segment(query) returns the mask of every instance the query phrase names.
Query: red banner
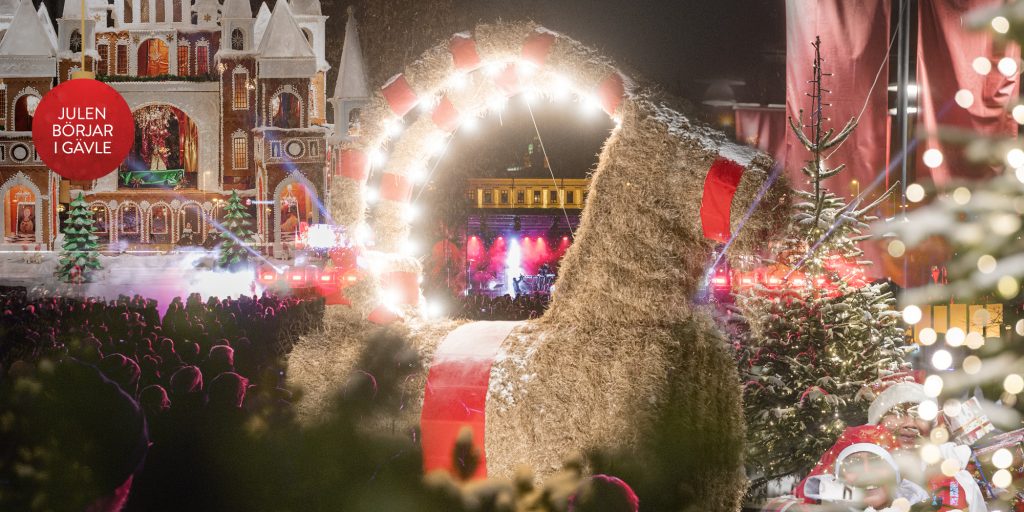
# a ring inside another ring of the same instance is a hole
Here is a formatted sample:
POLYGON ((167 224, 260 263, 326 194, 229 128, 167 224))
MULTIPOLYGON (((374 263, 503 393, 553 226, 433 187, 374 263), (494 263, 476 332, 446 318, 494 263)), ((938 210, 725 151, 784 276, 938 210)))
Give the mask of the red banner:
MULTIPOLYGON (((804 112, 803 124, 807 124, 811 108, 810 97, 814 50, 811 43, 820 35, 824 72, 833 74, 824 78, 824 89, 828 90, 825 109, 826 125, 840 130, 850 118, 858 116, 863 108, 857 129, 837 150, 826 157, 826 165, 833 167, 845 163, 848 169, 825 182, 826 187, 838 195, 849 199, 871 183, 886 170, 888 56, 890 0, 787 0, 787 114, 795 118, 801 108, 804 112), (879 68, 882 74, 875 81, 879 68)), ((805 186, 807 179, 799 170, 810 156, 791 131, 786 129, 786 169, 795 187, 805 186)), ((875 190, 885 191, 880 184, 875 190)))
POLYGON ((783 106, 778 108, 764 107, 736 107, 735 115, 736 140, 741 143, 758 149, 770 155, 778 162, 785 162, 787 133, 789 129, 786 120, 786 110, 783 106))
POLYGON ((1019 128, 1007 109, 1018 96, 1019 80, 1017 71, 1020 47, 1014 44, 1005 45, 994 40, 991 30, 973 31, 964 26, 967 12, 983 7, 1002 4, 1002 0, 931 0, 919 3, 919 21, 917 74, 920 93, 919 111, 920 133, 928 137, 927 142, 918 147, 917 169, 919 178, 929 178, 941 185, 953 179, 980 179, 994 176, 998 170, 990 166, 968 164, 963 156, 963 146, 941 141, 934 135, 943 128, 957 128, 981 135, 1015 137, 1019 128), (942 165, 932 169, 922 164, 921 153, 930 148, 939 148, 944 156, 942 165), (1011 77, 1006 77, 996 68, 1003 57, 1012 58, 1015 64, 1011 77), (955 103, 954 97, 960 89, 970 91, 972 100, 967 109, 955 103), (987 74, 981 74, 973 68, 974 60, 980 57, 987 59, 991 68, 987 74))

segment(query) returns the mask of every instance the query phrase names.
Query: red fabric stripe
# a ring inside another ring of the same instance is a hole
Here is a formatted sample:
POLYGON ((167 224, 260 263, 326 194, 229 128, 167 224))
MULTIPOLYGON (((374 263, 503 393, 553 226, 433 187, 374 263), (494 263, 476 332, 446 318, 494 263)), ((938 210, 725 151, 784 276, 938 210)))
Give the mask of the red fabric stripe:
POLYGON ((341 156, 336 171, 337 175, 343 176, 364 184, 369 175, 370 165, 368 156, 362 151, 351 149, 346 149, 341 152, 341 156))
POLYGON ((500 74, 495 77, 495 84, 508 96, 513 96, 521 90, 521 86, 517 69, 514 63, 509 63, 500 74))
POLYGON ((432 117, 434 124, 444 131, 451 133, 458 127, 460 115, 458 111, 446 95, 444 95, 437 107, 434 111, 432 117))
POLYGON ((385 273, 381 276, 382 286, 383 289, 393 291, 398 293, 400 303, 407 305, 414 305, 418 304, 419 298, 419 274, 415 272, 405 272, 398 271, 385 273))
POLYGON ((407 202, 411 199, 412 185, 411 181, 404 176, 390 173, 385 173, 381 178, 381 189, 380 194, 383 199, 399 202, 407 202))
POLYGON ((718 157, 712 164, 705 181, 701 209, 701 217, 703 233, 706 238, 722 242, 728 241, 730 234, 731 203, 743 173, 744 168, 735 162, 723 157, 718 157))
POLYGON ((492 362, 502 343, 518 322, 473 322, 459 327, 447 335, 438 348, 428 374, 421 419, 421 431, 425 473, 440 469, 453 471, 453 449, 460 430, 467 425, 473 430, 473 443, 480 455, 480 463, 473 478, 483 478, 487 476, 485 443, 486 403, 492 362))
POLYGON ((474 39, 467 37, 457 35, 452 37, 449 44, 449 49, 452 56, 455 69, 460 70, 471 70, 476 68, 480 65, 481 61, 480 57, 477 51, 474 39))
POLYGON ((597 92, 598 98, 605 112, 610 115, 614 114, 624 98, 625 90, 623 79, 621 75, 617 72, 608 76, 599 84, 597 92))
POLYGON ((522 58, 539 66, 544 66, 551 48, 555 41, 555 35, 549 32, 535 32, 528 37, 524 43, 522 51, 522 58))
POLYGON ((399 116, 403 116, 411 110, 418 103, 418 97, 412 89, 405 77, 400 74, 395 77, 382 88, 382 94, 394 113, 399 116))

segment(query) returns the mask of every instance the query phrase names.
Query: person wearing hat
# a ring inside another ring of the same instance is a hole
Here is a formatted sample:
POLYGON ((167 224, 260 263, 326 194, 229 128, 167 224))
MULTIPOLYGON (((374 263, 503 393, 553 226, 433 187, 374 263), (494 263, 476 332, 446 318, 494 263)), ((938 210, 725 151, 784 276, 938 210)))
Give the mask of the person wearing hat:
POLYGON ((896 437, 900 449, 914 449, 919 447, 922 441, 928 437, 935 424, 934 420, 925 420, 920 417, 917 411, 918 406, 928 399, 923 386, 917 382, 909 381, 904 381, 891 384, 879 393, 874 399, 868 409, 868 425, 881 425, 896 437))
POLYGON ((891 507, 902 501, 907 506, 925 501, 930 495, 920 486, 902 477, 900 469, 890 452, 899 446, 895 435, 879 425, 864 425, 846 429, 832 448, 828 450, 806 478, 797 486, 796 495, 811 504, 817 501, 867 507, 859 510, 878 512, 897 509, 891 507))

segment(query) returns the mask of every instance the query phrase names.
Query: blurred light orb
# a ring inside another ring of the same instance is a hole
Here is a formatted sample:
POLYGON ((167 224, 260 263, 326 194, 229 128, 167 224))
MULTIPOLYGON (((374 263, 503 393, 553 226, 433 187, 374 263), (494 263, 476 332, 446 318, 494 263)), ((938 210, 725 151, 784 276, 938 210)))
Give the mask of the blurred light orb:
POLYGON ((940 467, 941 471, 944 475, 948 477, 952 477, 958 473, 960 469, 960 464, 956 459, 948 458, 941 463, 940 467))
POLYGON ((1004 489, 1009 487, 1012 483, 1012 474, 1006 469, 1000 469, 992 476, 992 483, 996 486, 1004 489))
POLYGON ((961 328, 957 327, 953 327, 948 330, 945 337, 945 340, 948 345, 952 347, 958 347, 963 345, 966 336, 964 332, 961 328))
POLYGON ((938 412, 938 404, 933 400, 926 400, 920 404, 918 408, 918 414, 920 418, 926 421, 934 420, 937 416, 938 412))
POLYGON ((977 265, 979 271, 985 274, 989 274, 996 270, 997 264, 997 260, 993 256, 986 254, 978 258, 977 265))
POLYGON ((1015 169, 1015 177, 1024 184, 1024 167, 1020 167, 1015 169))
POLYGON ((933 344, 937 341, 937 335, 936 331, 932 328, 928 327, 923 329, 919 332, 919 340, 922 345, 929 346, 933 344))
POLYGON ((1012 276, 1007 275, 1000 277, 997 283, 997 291, 1004 299, 1010 299, 1016 296, 1019 292, 1019 282, 1012 276))
POLYGON ((891 257, 897 258, 901 257, 905 254, 906 248, 905 244, 899 240, 894 240, 888 243, 887 250, 891 257))
POLYGON ((972 350, 977 350, 984 346, 985 340, 983 335, 977 332, 971 332, 966 336, 966 340, 965 342, 966 346, 972 350))
POLYGON ((1010 374, 1004 379, 1003 386, 1006 392, 1015 395, 1024 391, 1024 377, 1018 374, 1010 374))
POLYGON ((926 396, 933 398, 937 397, 941 394, 943 387, 943 380, 941 376, 937 375, 929 375, 926 379, 923 386, 926 396))
POLYGON ((1024 124, 1024 105, 1018 105, 1013 108, 1011 112, 1014 119, 1018 124, 1024 124))
POLYGON ((972 92, 966 89, 959 89, 955 94, 954 99, 957 104, 962 108, 966 109, 972 106, 974 102, 974 96, 972 92))
MULTIPOLYGON (((972 195, 970 190, 965 187, 959 187, 954 190, 952 195, 954 202, 960 205, 965 205, 969 203, 972 195)), ((1024 152, 1022 152, 1022 157, 1024 157, 1024 152)))
POLYGON ((993 29, 997 32, 1001 34, 1006 34, 1009 30, 1010 26, 1009 22, 1007 18, 1003 16, 996 16, 990 22, 993 29))
POLYGON ((1013 148, 1008 151, 1005 158, 1008 165, 1014 168, 1018 168, 1024 166, 1024 151, 1019 148, 1013 148))
POLYGON ((986 75, 990 73, 992 69, 992 64, 990 59, 986 57, 980 56, 972 60, 972 67, 977 74, 986 75))
POLYGON ((946 443, 949 439, 949 431, 945 427, 939 426, 934 428, 929 436, 931 442, 938 446, 946 443))
POLYGON ((958 399, 949 399, 944 403, 943 408, 943 413, 948 417, 955 417, 961 414, 962 404, 958 399))
POLYGON ((941 459, 941 453, 938 447, 934 444, 925 444, 921 449, 921 458, 925 463, 930 465, 938 463, 941 459))
POLYGON ((1003 57, 997 64, 997 68, 1001 74, 1007 77, 1012 77, 1018 73, 1018 64, 1015 58, 1007 57, 1003 57))
POLYGON ((1013 464, 1013 454, 1005 448, 999 448, 992 456, 992 464, 999 469, 1007 469, 1013 464))
POLYGON ((910 305, 903 309, 902 314, 904 320, 907 324, 914 325, 921 321, 922 317, 922 311, 919 306, 914 305, 910 305))
POLYGON ((1001 213, 999 214, 994 214, 990 217, 989 222, 990 226, 995 233, 1001 235, 1009 235, 1018 231, 1021 225, 1021 220, 1019 216, 1009 213, 1001 213))
POLYGON ((969 375, 975 375, 979 373, 982 367, 982 360, 978 357, 974 355, 970 355, 965 358, 963 362, 963 371, 969 375))
POLYGON ((952 364, 952 354, 948 351, 944 349, 940 349, 933 353, 931 361, 934 368, 941 371, 948 370, 952 364))
POLYGON ((931 168, 935 168, 940 166, 943 162, 943 155, 940 149, 932 148, 925 151, 923 155, 923 161, 925 165, 931 168))
MULTIPOLYGON (((908 200, 915 203, 919 202, 923 200, 925 196, 925 190, 923 186, 919 184, 915 183, 908 186, 906 190, 906 196, 908 200)), ((941 152, 939 158, 941 164, 941 152)))

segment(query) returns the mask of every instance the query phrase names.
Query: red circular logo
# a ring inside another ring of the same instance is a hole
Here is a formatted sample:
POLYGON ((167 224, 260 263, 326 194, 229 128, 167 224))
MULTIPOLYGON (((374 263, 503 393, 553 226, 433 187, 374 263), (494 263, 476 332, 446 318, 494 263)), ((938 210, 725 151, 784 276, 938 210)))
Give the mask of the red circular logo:
POLYGON ((91 79, 74 79, 62 83, 46 94, 36 108, 32 123, 32 135, 36 150, 43 162, 56 173, 69 180, 93 180, 108 174, 116 169, 128 155, 134 142, 134 119, 128 104, 118 92, 107 84, 91 79))

